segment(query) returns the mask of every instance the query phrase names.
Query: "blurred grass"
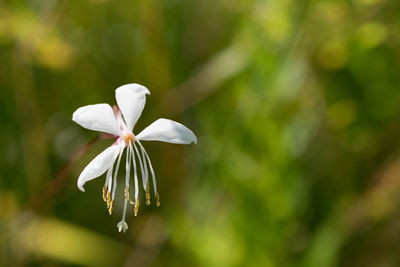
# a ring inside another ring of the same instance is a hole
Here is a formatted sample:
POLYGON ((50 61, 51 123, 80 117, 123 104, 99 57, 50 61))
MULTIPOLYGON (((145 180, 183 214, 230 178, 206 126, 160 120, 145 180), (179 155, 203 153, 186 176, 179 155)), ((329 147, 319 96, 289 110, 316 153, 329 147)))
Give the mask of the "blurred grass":
POLYGON ((400 100, 400 3, 386 0, 214 1, 141 1, 86 0, 80 1, 46 0, 0 0, 0 146, 3 152, 0 156, 0 266, 316 266, 400 266, 398 252, 400 241, 400 170, 399 166, 400 100), (101 199, 102 177, 89 183, 84 194, 78 191, 75 181, 83 167, 111 142, 103 139, 77 161, 60 190, 54 192, 38 210, 32 211, 26 206, 53 178, 80 147, 97 135, 71 122, 71 113, 80 106, 97 103, 114 103, 114 88, 129 82, 138 82, 148 87, 152 93, 134 132, 139 131, 160 116, 177 120, 194 130, 200 140, 196 146, 181 146, 159 143, 146 143, 156 171, 162 207, 140 207, 139 217, 128 216, 129 232, 123 236, 116 231, 122 208, 119 201, 112 216, 108 215, 101 199))

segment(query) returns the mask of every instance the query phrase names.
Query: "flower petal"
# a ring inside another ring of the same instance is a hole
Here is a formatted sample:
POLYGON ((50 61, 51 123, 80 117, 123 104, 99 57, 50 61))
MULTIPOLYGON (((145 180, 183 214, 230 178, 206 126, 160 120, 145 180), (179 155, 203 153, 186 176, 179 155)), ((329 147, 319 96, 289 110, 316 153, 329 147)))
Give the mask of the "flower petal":
POLYGON ((110 105, 106 104, 96 104, 94 105, 89 105, 82 107, 78 108, 73 114, 72 120, 79 124, 83 127, 88 129, 97 131, 104 132, 116 135, 123 135, 119 127, 113 111, 110 105))
POLYGON ((122 147, 118 145, 112 145, 106 149, 92 160, 85 168, 79 176, 77 184, 79 189, 84 192, 83 185, 88 181, 98 177, 102 175, 105 171, 109 169, 115 161, 122 147))
POLYGON ((193 132, 189 129, 183 125, 177 122, 170 120, 161 118, 157 120, 150 125, 135 137, 141 141, 162 141, 171 143, 182 144, 189 144, 193 142, 197 144, 197 139, 193 132))
POLYGON ((149 90, 145 87, 138 84, 134 83, 132 84, 128 84, 121 86, 116 89, 116 97, 117 103, 123 115, 128 129, 132 131, 134 126, 141 114, 145 104, 145 95, 150 94, 149 90))

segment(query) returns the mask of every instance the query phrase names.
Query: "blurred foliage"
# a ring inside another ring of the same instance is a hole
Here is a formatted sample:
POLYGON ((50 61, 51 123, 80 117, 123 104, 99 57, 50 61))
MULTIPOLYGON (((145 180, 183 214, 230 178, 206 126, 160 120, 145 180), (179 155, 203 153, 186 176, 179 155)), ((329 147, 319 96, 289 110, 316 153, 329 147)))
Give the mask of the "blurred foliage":
POLYGON ((306 267, 355 266, 400 266, 400 74, 400 2, 387 0, 237 0, 148 1, 142 0, 0 0, 0 146, 2 150, 0 157, 0 266, 302 266, 306 267), (136 132, 161 116, 177 120, 194 130, 199 140, 198 145, 182 146, 160 143, 146 143, 155 168, 161 197, 161 208, 141 206, 138 217, 128 215, 129 231, 125 235, 117 232, 116 226, 121 214, 122 199, 112 216, 108 215, 100 196, 104 177, 87 184, 85 194, 77 189, 76 180, 80 172, 90 160, 111 142, 106 140, 97 143, 74 165, 62 186, 54 188, 47 186, 77 149, 97 135, 71 122, 71 115, 76 108, 93 103, 114 103, 114 90, 121 84, 136 82, 148 87, 151 93, 136 132), (30 203, 43 193, 43 189, 50 191, 44 203, 33 210, 30 203))

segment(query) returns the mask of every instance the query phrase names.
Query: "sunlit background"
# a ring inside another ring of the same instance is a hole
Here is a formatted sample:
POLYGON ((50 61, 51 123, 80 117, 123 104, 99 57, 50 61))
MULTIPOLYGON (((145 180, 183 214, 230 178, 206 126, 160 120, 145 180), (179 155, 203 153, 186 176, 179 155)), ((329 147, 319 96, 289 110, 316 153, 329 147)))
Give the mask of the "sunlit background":
POLYGON ((188 1, 166 0, 0 0, 0 266, 286 266, 321 267, 345 266, 380 267, 400 266, 400 1, 388 0, 196 0, 188 1), (136 133, 160 117, 176 120, 191 128, 198 136, 198 144, 185 146, 156 142, 145 143, 155 168, 161 200, 161 207, 141 205, 138 216, 134 218, 132 206, 127 217, 129 229, 126 234, 119 233, 116 226, 122 215, 122 186, 113 215, 109 216, 102 198, 103 176, 87 184, 85 194, 76 187, 77 177, 90 160, 110 144, 111 140, 96 140, 96 133, 82 128, 71 120, 72 114, 79 106, 98 103, 115 104, 114 91, 120 85, 133 82, 147 86, 151 92, 141 118, 135 128, 136 133))

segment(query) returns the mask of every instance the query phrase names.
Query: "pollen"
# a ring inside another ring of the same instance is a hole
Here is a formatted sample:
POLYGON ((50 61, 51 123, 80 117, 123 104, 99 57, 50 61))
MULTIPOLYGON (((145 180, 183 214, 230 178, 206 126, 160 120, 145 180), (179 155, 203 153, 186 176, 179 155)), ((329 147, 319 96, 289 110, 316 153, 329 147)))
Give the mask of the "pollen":
POLYGON ((114 200, 111 200, 110 205, 108 210, 110 215, 112 214, 113 208, 113 204, 114 200))
POLYGON ((125 134, 123 138, 126 145, 129 145, 129 141, 130 142, 134 143, 135 141, 134 135, 132 133, 128 133, 126 134, 125 134))
POLYGON ((102 195, 104 202, 107 202, 106 193, 106 185, 104 185, 102 193, 102 195))
POLYGON ((156 206, 159 207, 160 205, 160 199, 159 194, 157 191, 155 195, 156 201, 156 206))
POLYGON ((128 187, 125 187, 124 194, 125 192, 125 197, 129 202, 132 206, 133 205, 135 204, 130 198, 129 191, 128 187))
POLYGON ((149 182, 147 182, 146 191, 146 205, 150 205, 151 204, 150 201, 150 191, 149 182))
POLYGON ((109 208, 111 204, 111 200, 110 191, 108 191, 106 196, 107 204, 108 209, 109 208))
POLYGON ((134 207, 134 216, 137 216, 139 207, 139 199, 136 199, 136 201, 134 207))

